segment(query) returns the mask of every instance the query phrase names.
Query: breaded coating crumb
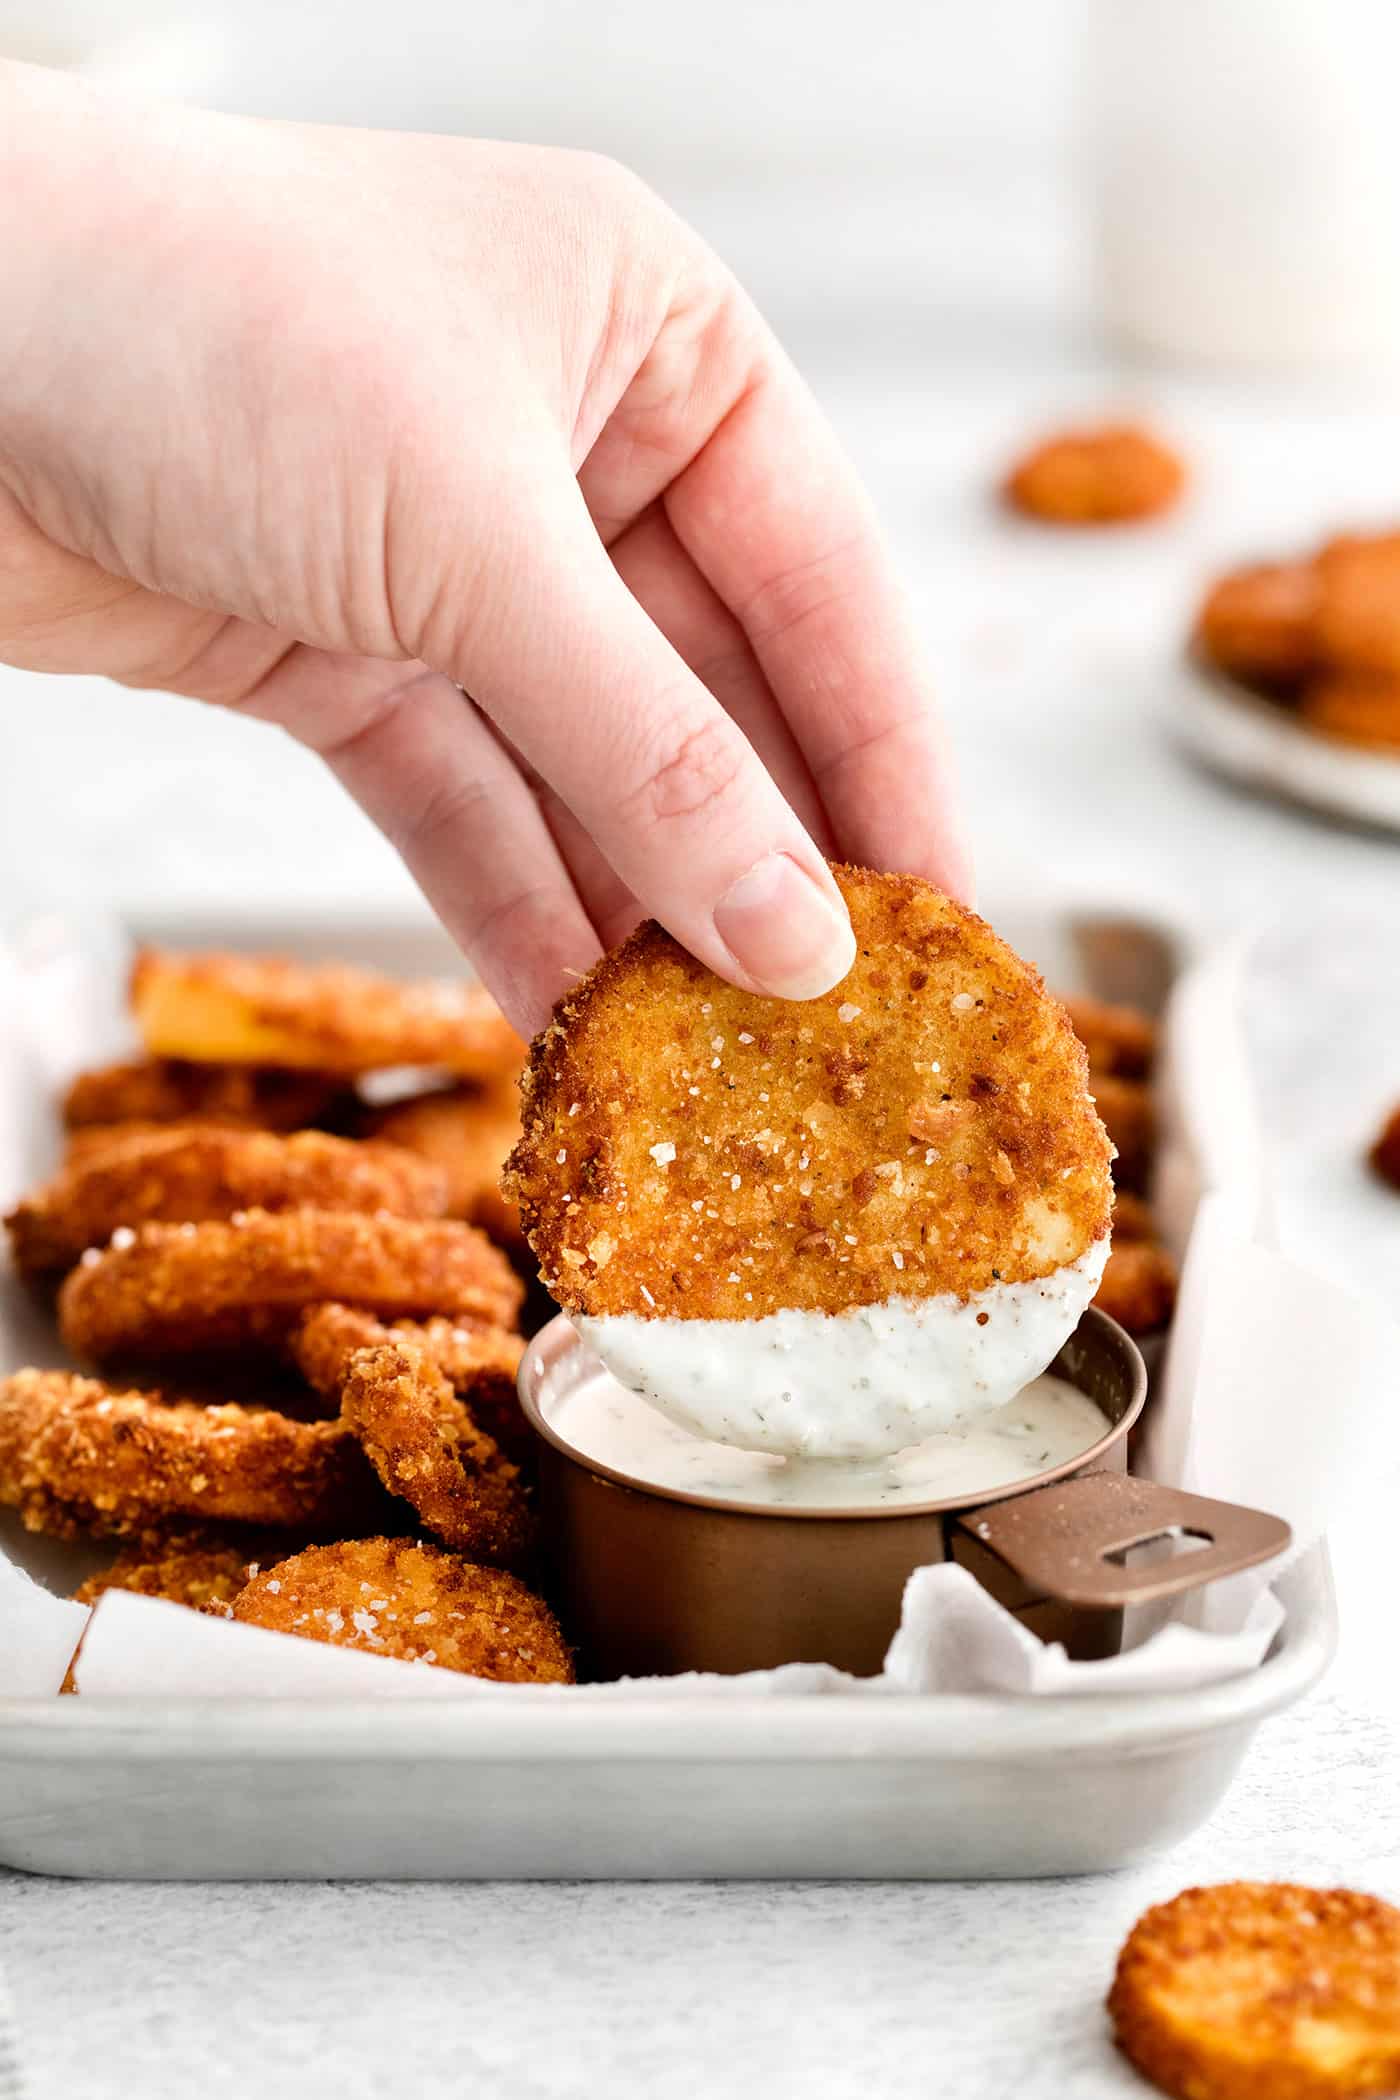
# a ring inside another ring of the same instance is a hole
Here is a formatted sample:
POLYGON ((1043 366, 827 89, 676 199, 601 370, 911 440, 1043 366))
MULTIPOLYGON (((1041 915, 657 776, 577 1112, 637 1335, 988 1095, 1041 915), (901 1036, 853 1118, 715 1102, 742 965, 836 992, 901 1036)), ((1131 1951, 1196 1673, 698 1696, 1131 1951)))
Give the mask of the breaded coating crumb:
POLYGON ((518 1209, 501 1191, 502 1171, 521 1130, 518 1086, 513 1078, 509 1083, 441 1089, 401 1100, 369 1116, 365 1133, 421 1156, 446 1174, 448 1182, 446 1213, 477 1225, 500 1244, 517 1253, 526 1251, 518 1209))
POLYGON ((313 1131, 285 1137, 261 1131, 174 1127, 113 1142, 94 1156, 71 1163, 17 1205, 5 1220, 19 1272, 33 1277, 70 1268, 87 1247, 105 1245, 115 1231, 149 1222, 207 1221, 255 1208, 270 1212, 307 1207, 363 1213, 387 1212, 413 1218, 441 1216, 446 1202, 446 1176, 428 1162, 388 1145, 358 1143, 313 1131))
POLYGON ((392 1066, 438 1067, 465 1077, 487 1076, 518 1068, 525 1048, 482 986, 463 980, 408 983, 345 966, 305 964, 280 957, 209 953, 187 954, 146 950, 137 957, 131 977, 131 1005, 143 1041, 151 1055, 206 1062, 303 1067, 349 1075, 392 1066))
POLYGON ((1301 716, 1306 725, 1320 734, 1340 742, 1380 751, 1400 751, 1400 674, 1358 671, 1337 671, 1318 676, 1306 687, 1301 706, 1301 716))
POLYGON ((1248 565, 1225 574, 1211 587, 1198 615, 1194 645, 1207 661, 1245 684, 1280 696, 1295 693, 1320 661, 1317 625, 1319 586, 1316 568, 1309 561, 1248 565))
POLYGON ((1036 1280, 1077 1259, 1107 1233, 1111 1195, 1106 1137, 1088 1099, 1086 1054, 1037 975, 972 914, 917 878, 836 869, 859 945, 852 971, 829 995, 801 1003, 760 998, 723 983, 653 923, 642 926, 569 994, 531 1050, 521 1138, 506 1172, 546 1285, 567 1311, 746 1320, 786 1307, 827 1311, 949 1292, 963 1299, 1000 1281, 1036 1280))
POLYGON ((181 1518, 301 1529, 307 1536, 339 1530, 350 1534, 384 1513, 382 1492, 353 1435, 339 1421, 298 1421, 274 1411, 229 1404, 208 1406, 63 1372, 30 1369, 0 1379, 0 1504, 18 1509, 27 1528, 57 1536, 142 1533, 181 1518))
POLYGON ((1085 526, 1135 522, 1160 515, 1176 505, 1186 485, 1186 470, 1179 456, 1149 430, 1134 424, 1079 428, 1053 435, 1032 449, 1011 471, 1004 484, 1005 499, 1016 509, 1037 520, 1058 525, 1085 526))
POLYGON ((1091 1077, 1090 1088, 1098 1113, 1118 1154, 1114 1166, 1114 1181, 1129 1189, 1142 1193, 1149 1179, 1157 1142, 1157 1115, 1152 1093, 1145 1084, 1104 1074, 1091 1077))
POLYGON ((68 1275, 59 1294, 60 1329, 69 1348, 96 1361, 190 1355, 282 1341, 306 1306, 338 1297, 391 1318, 448 1312, 510 1326, 518 1313, 523 1288, 505 1256, 474 1228, 459 1222, 304 1209, 274 1214, 250 1209, 225 1221, 144 1225, 87 1254, 68 1275))
POLYGON ((1175 1308, 1178 1281, 1176 1265, 1165 1249, 1154 1241, 1129 1242, 1111 1249, 1100 1286, 1093 1303, 1135 1336, 1153 1333, 1167 1324, 1175 1308))
POLYGON ((311 1069, 294 1071, 273 1067, 199 1063, 178 1059, 144 1057, 81 1073, 71 1084, 62 1104, 63 1121, 70 1130, 130 1123, 160 1124, 191 1122, 285 1131, 330 1123, 339 1125, 353 1104, 354 1096, 344 1077, 311 1069))
POLYGON ((1345 1889, 1320 1890, 1289 1884, 1240 1882, 1188 1890, 1142 1915, 1123 1946, 1108 2003, 1119 2046, 1142 2074, 1178 2100, 1350 2100, 1400 2091, 1400 1911, 1379 1899, 1345 1889))
POLYGON ((1400 678, 1400 531, 1376 534, 1339 536, 1323 547, 1315 562, 1318 588, 1317 626, 1320 660, 1341 669, 1375 672, 1400 678))
POLYGON ((1158 1032, 1156 1021, 1139 1009, 1082 996, 1063 1001, 1075 1032, 1086 1047, 1091 1075, 1141 1079, 1149 1076, 1157 1056, 1158 1032))
POLYGON ((437 1538, 484 1563, 521 1566, 533 1550, 536 1526, 518 1466, 506 1458, 422 1347, 391 1339, 386 1345, 358 1350, 349 1359, 341 1389, 342 1419, 358 1439, 385 1488, 407 1501, 437 1538))
POLYGON ((297 1366, 315 1391, 339 1402, 350 1360, 358 1351, 400 1344, 422 1349, 467 1406, 475 1423, 515 1461, 534 1460, 536 1440, 520 1405, 516 1381, 525 1343, 519 1335, 498 1327, 460 1323, 444 1318, 387 1324, 360 1309, 332 1303, 310 1308, 291 1338, 291 1350, 297 1366))
POLYGON ((435 1546, 382 1538, 350 1544, 312 1548, 256 1575, 233 1603, 235 1620, 325 1643, 437 1666, 502 1682, 572 1683, 573 1661, 555 1619, 545 1603, 516 1578, 499 1569, 483 1567, 435 1546))

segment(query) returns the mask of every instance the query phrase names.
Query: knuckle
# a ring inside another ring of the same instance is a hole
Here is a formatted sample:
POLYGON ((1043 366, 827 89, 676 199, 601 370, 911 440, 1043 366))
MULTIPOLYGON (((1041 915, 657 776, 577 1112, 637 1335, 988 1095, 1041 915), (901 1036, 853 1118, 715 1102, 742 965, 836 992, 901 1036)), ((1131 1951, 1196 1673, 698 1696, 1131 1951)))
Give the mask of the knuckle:
POLYGON ((776 575, 765 582, 742 609, 741 618, 756 646, 789 636, 813 618, 826 613, 861 590, 863 583, 857 544, 847 541, 776 575))
POLYGON ((744 765, 744 748, 741 737, 728 718, 716 713, 668 745, 624 806, 624 814, 646 822, 667 824, 697 818, 725 799, 736 785, 744 765))
POLYGON ((390 841, 410 864, 431 860, 443 843, 472 833, 476 819, 490 801, 484 782, 427 779, 408 801, 401 819, 389 829, 390 841))

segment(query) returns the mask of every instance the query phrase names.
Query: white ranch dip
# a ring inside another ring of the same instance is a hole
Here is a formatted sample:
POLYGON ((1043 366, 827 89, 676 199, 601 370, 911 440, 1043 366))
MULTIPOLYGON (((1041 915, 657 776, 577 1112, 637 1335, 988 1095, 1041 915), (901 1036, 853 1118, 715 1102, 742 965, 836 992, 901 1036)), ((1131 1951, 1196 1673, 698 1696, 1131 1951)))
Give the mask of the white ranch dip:
POLYGON ((945 1432, 891 1456, 862 1462, 786 1458, 696 1438, 600 1369, 551 1397, 547 1417, 558 1436, 579 1454, 642 1482, 720 1499, 776 1507, 842 1508, 911 1505, 947 1500, 970 1501, 1081 1455, 1105 1434, 1109 1423, 1094 1402, 1065 1380, 1043 1373, 1008 1403, 961 1434, 945 1432))
POLYGON ((963 1300, 950 1293, 921 1299, 898 1298, 833 1314, 787 1309, 746 1321, 575 1315, 574 1325, 621 1385, 644 1398, 688 1433, 709 1443, 812 1459, 872 1459, 900 1452, 943 1431, 964 1432, 993 1418, 1053 1360, 1098 1289, 1109 1246, 1106 1236, 1079 1258, 1035 1282, 996 1284, 963 1300))

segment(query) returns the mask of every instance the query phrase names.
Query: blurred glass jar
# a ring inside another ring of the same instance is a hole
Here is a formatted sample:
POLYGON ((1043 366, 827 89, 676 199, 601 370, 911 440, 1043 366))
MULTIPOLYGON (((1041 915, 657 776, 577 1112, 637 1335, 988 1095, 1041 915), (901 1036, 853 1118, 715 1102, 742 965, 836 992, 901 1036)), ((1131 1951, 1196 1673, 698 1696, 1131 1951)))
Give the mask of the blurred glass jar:
POLYGON ((1394 109, 1400 66, 1400 8, 1391 0, 1089 0, 1085 20, 1083 110, 1087 181, 1102 317, 1110 333, 1128 347, 1179 360, 1290 370, 1400 369, 1400 128, 1394 109))

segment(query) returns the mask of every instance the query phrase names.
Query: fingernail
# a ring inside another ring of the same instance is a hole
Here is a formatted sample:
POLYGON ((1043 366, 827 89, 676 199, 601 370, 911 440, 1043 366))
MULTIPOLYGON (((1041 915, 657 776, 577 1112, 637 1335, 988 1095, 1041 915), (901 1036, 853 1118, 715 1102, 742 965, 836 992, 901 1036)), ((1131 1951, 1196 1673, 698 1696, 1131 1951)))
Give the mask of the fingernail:
POLYGON ((822 888, 788 854, 777 852, 758 862, 734 883, 714 910, 716 930, 740 969, 758 988, 772 996, 794 999, 811 998, 829 990, 845 976, 854 962, 856 947, 848 916, 838 893, 822 888))

